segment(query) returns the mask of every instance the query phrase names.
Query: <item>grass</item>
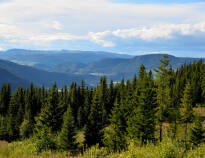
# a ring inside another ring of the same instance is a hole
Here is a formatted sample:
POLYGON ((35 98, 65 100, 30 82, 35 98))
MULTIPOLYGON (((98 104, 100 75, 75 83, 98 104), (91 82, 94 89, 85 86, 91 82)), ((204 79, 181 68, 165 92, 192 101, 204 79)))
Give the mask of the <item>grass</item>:
MULTIPOLYGON (((123 151, 115 153, 108 153, 108 151, 104 148, 99 148, 97 145, 92 147, 88 149, 82 154, 76 156, 72 158, 205 158, 205 143, 200 146, 196 148, 190 148, 190 150, 186 151, 185 150, 184 146, 179 143, 171 141, 169 138, 164 138, 163 142, 160 143, 155 145, 151 144, 149 144, 143 147, 136 146, 132 141, 130 143, 127 151, 123 151)), ((0 142, 0 158, 55 158, 71 158, 71 157, 68 152, 53 152, 49 151, 42 153, 38 154, 35 152, 35 148, 33 144, 31 138, 30 140, 26 140, 22 142, 6 143, 8 142, 0 142)))

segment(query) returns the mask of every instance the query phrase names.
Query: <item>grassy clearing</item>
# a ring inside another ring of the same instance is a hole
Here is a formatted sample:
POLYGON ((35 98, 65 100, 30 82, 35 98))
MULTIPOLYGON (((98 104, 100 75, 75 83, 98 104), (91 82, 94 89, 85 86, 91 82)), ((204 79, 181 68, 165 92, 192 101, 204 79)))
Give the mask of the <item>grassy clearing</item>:
POLYGON ((86 150, 83 154, 72 157, 69 154, 69 152, 53 152, 49 151, 42 153, 38 154, 35 152, 35 148, 33 143, 31 139, 21 142, 16 142, 8 144, 7 142, 0 142, 0 158, 55 158, 205 158, 205 143, 200 146, 196 148, 191 148, 187 151, 185 151, 185 147, 181 144, 176 142, 172 142, 169 138, 165 138, 162 143, 156 144, 157 145, 151 144, 146 145, 148 146, 141 147, 137 146, 132 142, 131 141, 129 145, 127 151, 122 151, 118 153, 108 153, 108 151, 104 148, 99 148, 98 146, 94 146, 89 149, 86 150))

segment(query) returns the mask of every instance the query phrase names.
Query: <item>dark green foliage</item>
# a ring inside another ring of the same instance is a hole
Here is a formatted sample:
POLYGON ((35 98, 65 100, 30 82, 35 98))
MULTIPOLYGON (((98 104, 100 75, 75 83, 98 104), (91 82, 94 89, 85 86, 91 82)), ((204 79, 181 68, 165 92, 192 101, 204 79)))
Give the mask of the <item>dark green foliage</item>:
POLYGON ((77 123, 77 117, 79 105, 79 101, 80 101, 78 97, 78 94, 77 87, 76 83, 72 82, 69 88, 69 94, 68 92, 69 100, 69 104, 71 107, 71 111, 72 111, 75 123, 76 126, 77 123))
POLYGON ((86 112, 85 109, 85 104, 86 94, 85 83, 83 79, 79 87, 78 88, 78 101, 79 99, 78 103, 79 105, 77 115, 77 124, 78 128, 82 129, 85 125, 86 122, 85 121, 86 112))
POLYGON ((8 141, 9 139, 8 138, 7 123, 7 119, 5 117, 1 116, 0 119, 0 140, 4 140, 8 141))
POLYGON ((194 146, 198 146, 199 145, 203 142, 205 141, 204 136, 204 130, 202 126, 202 122, 200 121, 199 117, 197 117, 194 122, 194 125, 191 129, 190 140, 191 144, 192 142, 194 146))
POLYGON ((201 95, 202 101, 203 102, 205 103, 205 67, 203 64, 203 67, 201 79, 201 87, 202 91, 201 95))
POLYGON ((128 117, 128 127, 127 129, 130 137, 136 140, 140 139, 141 145, 141 146, 147 143, 147 141, 151 141, 154 139, 155 125, 156 102, 156 94, 153 88, 153 87, 150 86, 149 82, 152 82, 151 77, 150 75, 149 80, 148 79, 145 69, 146 68, 142 65, 140 69, 138 81, 140 84, 138 86, 133 99, 134 99, 133 104, 134 106, 133 111, 130 117, 128 117))
POLYGON ((182 101, 181 106, 182 107, 181 112, 181 121, 185 124, 184 133, 184 139, 186 147, 187 149, 187 144, 188 128, 188 123, 190 123, 191 122, 193 118, 193 114, 192 103, 193 103, 191 95, 192 90, 191 87, 190 83, 187 83, 185 88, 184 90, 184 94, 182 99, 180 100, 182 101))
POLYGON ((49 150, 53 151, 57 149, 57 146, 56 141, 54 137, 51 133, 51 129, 50 128, 46 128, 46 127, 42 129, 41 128, 41 132, 40 130, 39 132, 36 139, 35 146, 37 153, 38 153, 49 150))
POLYGON ((100 90, 98 86, 96 90, 95 90, 91 106, 90 113, 88 117, 88 121, 86 125, 86 131, 85 135, 86 143, 88 146, 95 145, 97 143, 101 143, 101 142, 103 135, 102 130, 104 127, 104 113, 105 113, 103 108, 101 104, 100 94, 100 90))
POLYGON ((10 91, 11 91, 9 83, 7 86, 7 84, 3 84, 1 89, 0 96, 0 115, 6 116, 9 105, 10 97, 10 91))
POLYGON ((75 137, 75 132, 74 119, 72 115, 71 109, 69 106, 68 108, 64 115, 63 120, 63 124, 60 132, 58 138, 59 138, 58 142, 59 140, 59 148, 63 150, 68 150, 72 151, 76 150, 76 141, 74 137, 75 137))
POLYGON ((20 130, 19 128, 20 132, 20 135, 22 139, 29 138, 29 135, 30 137, 33 132, 33 124, 31 124, 31 122, 27 120, 24 120, 20 126, 20 130))
POLYGON ((36 119, 36 129, 37 131, 41 131, 41 129, 45 128, 45 127, 50 129, 52 133, 55 132, 56 132, 60 129, 61 125, 61 121, 60 123, 61 117, 61 108, 59 108, 58 91, 56 84, 55 82, 50 90, 49 88, 49 93, 45 103, 42 108, 40 113, 36 119))
POLYGON ((159 138, 161 142, 162 140, 162 123, 167 120, 169 113, 168 114, 169 109, 171 106, 171 100, 169 78, 169 72, 167 67, 169 64, 168 56, 167 55, 163 55, 163 59, 159 61, 161 61, 161 65, 155 70, 157 73, 157 81, 156 79, 157 85, 157 101, 158 107, 157 117, 159 124, 160 128, 159 132, 159 138))
POLYGON ((18 88, 13 94, 11 98, 8 111, 7 121, 7 127, 9 136, 9 140, 15 140, 19 138, 19 128, 22 121, 22 117, 21 113, 23 113, 24 101, 24 95, 23 90, 22 88, 18 88))
POLYGON ((187 123, 191 122, 193 118, 193 103, 191 95, 192 93, 192 89, 190 83, 187 83, 185 88, 184 90, 184 94, 182 99, 181 100, 182 103, 181 104, 182 109, 181 110, 181 116, 182 122, 187 123))
POLYGON ((105 128, 104 131, 104 135, 103 142, 106 147, 111 151, 121 151, 121 150, 126 148, 127 145, 126 140, 126 127, 124 126, 125 118, 124 118, 122 109, 120 108, 120 104, 118 100, 116 99, 112 113, 110 121, 110 125, 105 128))

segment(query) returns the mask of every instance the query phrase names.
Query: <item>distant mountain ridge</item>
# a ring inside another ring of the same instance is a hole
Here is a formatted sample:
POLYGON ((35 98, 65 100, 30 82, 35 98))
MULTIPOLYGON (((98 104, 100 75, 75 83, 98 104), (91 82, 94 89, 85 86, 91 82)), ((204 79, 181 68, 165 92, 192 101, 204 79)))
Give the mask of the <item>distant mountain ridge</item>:
MULTIPOLYGON (((71 73, 72 69, 72 73, 79 74, 101 75, 105 75, 109 78, 114 80, 118 80, 118 81, 122 78, 127 78, 132 79, 133 75, 138 73, 141 64, 145 65, 145 66, 147 70, 151 70, 156 68, 160 65, 160 61, 162 58, 162 54, 149 54, 147 55, 135 56, 135 57, 128 59, 117 58, 113 59, 104 59, 97 62, 90 63, 86 65, 83 66, 79 64, 80 65, 71 66, 73 65, 72 63, 70 67, 69 64, 70 63, 66 63, 58 65, 52 69, 53 71, 58 72, 71 73)), ((168 55, 170 62, 170 66, 174 69, 176 69, 182 65, 186 63, 187 64, 191 63, 195 61, 199 61, 201 59, 199 58, 177 57, 170 55, 168 55)))
MULTIPOLYGON (((66 50, 58 51, 48 51, 26 50, 15 49, 2 52, 0 52, 0 61, 0 75, 6 76, 0 82, 1 83, 6 82, 4 81, 11 82, 15 85, 22 85, 26 86, 30 81, 37 85, 44 85, 48 88, 55 80, 60 88, 65 85, 69 85, 73 81, 79 83, 83 78, 88 86, 95 86, 101 76, 107 76, 108 80, 120 81, 122 78, 127 79, 132 79, 133 75, 138 73, 141 64, 145 65, 146 69, 150 70, 154 69, 160 65, 160 61, 162 58, 162 54, 152 54, 136 56, 123 55, 119 54, 104 52, 80 51, 70 51, 66 50)), ((182 65, 186 63, 187 64, 200 60, 200 58, 176 57, 171 55, 168 55, 172 68, 176 69, 182 65)), ((205 61, 204 57, 202 61, 205 61)))
POLYGON ((29 81, 26 80, 17 76, 14 74, 13 74, 10 72, 2 68, 0 68, 0 77, 1 75, 0 80, 0 85, 2 85, 4 83, 10 83, 11 87, 13 90, 20 86, 25 87, 27 87, 29 85, 29 81))
POLYGON ((0 59, 7 60, 20 64, 24 65, 33 66, 33 67, 45 70, 49 70, 53 68, 53 67, 66 62, 82 63, 86 64, 102 60, 102 59, 111 58, 130 58, 133 56, 128 55, 105 52, 95 51, 88 51, 68 50, 64 50, 58 51, 52 50, 54 51, 34 50, 15 49, 11 49, 11 50, 4 51, 0 51, 0 59))
POLYGON ((96 77, 91 76, 90 78, 85 76, 72 74, 66 73, 50 72, 43 70, 38 69, 31 67, 17 64, 9 61, 1 60, 0 61, 0 73, 1 79, 4 78, 2 79, 4 80, 0 80, 0 83, 6 82, 4 83, 10 83, 14 85, 13 83, 16 83, 15 86, 16 87, 17 82, 19 85, 26 86, 31 82, 38 86, 45 85, 43 86, 50 87, 54 81, 55 82, 58 84, 59 88, 61 88, 65 85, 68 85, 73 81, 77 82, 75 83, 80 83, 80 82, 83 78, 87 78, 91 81, 93 80, 91 79, 96 77))

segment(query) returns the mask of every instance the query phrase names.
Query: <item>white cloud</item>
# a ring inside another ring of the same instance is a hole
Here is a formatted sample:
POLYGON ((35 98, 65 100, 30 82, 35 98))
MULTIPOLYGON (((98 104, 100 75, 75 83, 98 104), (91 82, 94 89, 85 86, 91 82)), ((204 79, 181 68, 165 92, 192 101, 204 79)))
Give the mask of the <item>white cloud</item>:
POLYGON ((129 38, 138 38, 143 40, 150 41, 160 38, 168 39, 170 38, 174 38, 175 36, 175 34, 184 35, 184 36, 189 35, 193 35, 197 32, 205 32, 205 23, 197 23, 197 24, 190 25, 192 24, 167 24, 155 25, 151 27, 136 28, 128 29, 119 29, 115 31, 113 31, 113 35, 117 37, 124 38, 124 39, 129 38))
POLYGON ((205 21, 194 25, 193 27, 196 31, 197 30, 201 32, 205 32, 205 21))
POLYGON ((43 22, 43 26, 44 25, 46 29, 52 29, 59 30, 59 31, 63 29, 63 27, 62 23, 58 22, 60 21, 55 20, 54 21, 48 22, 44 24, 43 22))
POLYGON ((0 51, 4 51, 4 48, 2 47, 0 47, 0 51))
POLYGON ((111 32, 110 31, 107 31, 103 32, 99 32, 97 33, 89 32, 88 37, 89 40, 95 43, 103 46, 104 47, 112 47, 116 45, 112 42, 111 41, 107 41, 103 40, 104 36, 105 38, 106 36, 111 34, 111 32))
POLYGON ((83 36, 78 36, 65 33, 59 33, 55 34, 48 34, 38 35, 36 36, 34 35, 30 37, 25 41, 23 42, 35 43, 37 45, 43 45, 54 41, 65 40, 63 41, 76 40, 86 40, 87 38, 83 36))
POLYGON ((31 45, 41 45, 60 40, 68 41, 71 40, 87 40, 104 47, 114 47, 116 43, 109 38, 112 36, 125 39, 131 38, 135 38, 147 41, 155 40, 160 38, 167 39, 174 38, 176 33, 183 36, 196 34, 198 32, 205 32, 205 6, 205 2, 200 3, 184 4, 161 5, 157 4, 127 4, 115 3, 108 0, 51 0, 11 0, 0 4, 0 39, 6 40, 9 43, 27 43, 31 45), (107 30, 114 30, 112 31, 105 31, 107 30))

